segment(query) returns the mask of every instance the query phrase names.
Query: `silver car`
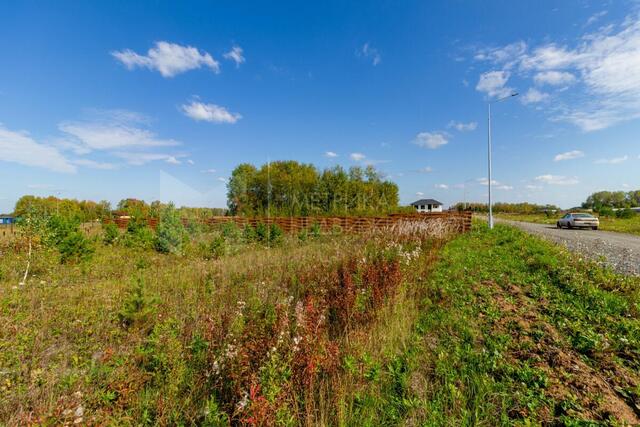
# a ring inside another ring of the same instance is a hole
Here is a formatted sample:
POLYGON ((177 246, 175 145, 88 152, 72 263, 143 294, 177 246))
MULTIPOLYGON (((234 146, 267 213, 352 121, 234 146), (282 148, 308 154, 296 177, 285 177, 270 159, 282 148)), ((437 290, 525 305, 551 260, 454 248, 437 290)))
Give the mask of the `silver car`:
POLYGON ((558 220, 556 225, 558 229, 559 228, 566 227, 570 229, 573 228, 590 228, 594 230, 597 230, 599 226, 599 219, 590 214, 584 213, 568 213, 558 220))

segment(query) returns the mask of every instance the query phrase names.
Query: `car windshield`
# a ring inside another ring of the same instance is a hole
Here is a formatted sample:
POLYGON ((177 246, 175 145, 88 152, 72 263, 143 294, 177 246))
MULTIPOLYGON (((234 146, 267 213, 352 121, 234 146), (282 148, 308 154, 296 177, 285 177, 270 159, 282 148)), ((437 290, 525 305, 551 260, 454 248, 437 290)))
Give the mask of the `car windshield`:
POLYGON ((574 214, 572 215, 576 218, 594 218, 593 216, 589 214, 580 213, 578 214, 574 214))

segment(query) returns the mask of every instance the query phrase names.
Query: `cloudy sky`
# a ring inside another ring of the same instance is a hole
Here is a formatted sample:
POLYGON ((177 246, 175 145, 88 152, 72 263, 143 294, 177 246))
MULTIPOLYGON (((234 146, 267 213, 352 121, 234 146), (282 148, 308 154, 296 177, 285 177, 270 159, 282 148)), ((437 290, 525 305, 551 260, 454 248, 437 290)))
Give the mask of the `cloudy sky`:
POLYGON ((640 188, 640 3, 633 1, 501 1, 243 2, 171 4, 164 2, 3 2, 0 6, 0 212, 10 212, 18 196, 30 194, 117 201, 125 197, 172 200, 180 204, 225 206, 226 179, 237 163, 292 159, 324 167, 374 164, 400 186, 401 202, 408 203, 420 197, 434 197, 448 204, 463 200, 484 201, 488 182, 486 170, 487 102, 516 92, 520 95, 494 105, 494 184, 498 201, 527 201, 574 206, 595 190, 640 188))

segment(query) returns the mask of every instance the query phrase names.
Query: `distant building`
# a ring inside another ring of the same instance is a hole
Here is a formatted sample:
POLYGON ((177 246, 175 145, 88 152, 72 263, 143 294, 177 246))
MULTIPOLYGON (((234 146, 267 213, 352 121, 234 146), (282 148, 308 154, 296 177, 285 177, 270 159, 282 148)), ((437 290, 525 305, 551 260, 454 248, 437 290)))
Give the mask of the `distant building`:
POLYGON ((113 211, 112 214, 114 218, 119 219, 129 219, 132 217, 125 211, 113 211))
POLYGON ((442 203, 436 200, 432 199, 421 199, 410 204, 416 209, 417 212, 421 213, 438 212, 442 212, 442 203))
POLYGON ((0 225, 6 225, 15 223, 16 218, 12 215, 3 214, 1 215, 0 216, 0 225))

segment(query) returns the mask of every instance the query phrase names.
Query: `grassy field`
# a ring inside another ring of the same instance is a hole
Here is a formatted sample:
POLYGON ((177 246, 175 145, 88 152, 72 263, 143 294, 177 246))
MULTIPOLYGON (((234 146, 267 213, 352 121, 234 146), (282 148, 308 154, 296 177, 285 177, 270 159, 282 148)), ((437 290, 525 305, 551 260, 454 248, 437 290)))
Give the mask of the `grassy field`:
POLYGON ((20 245, 3 245, 0 269, 0 424, 205 425, 617 425, 640 422, 640 280, 622 277, 570 257, 564 250, 503 225, 491 232, 479 225, 470 233, 447 242, 443 231, 410 228, 364 236, 290 236, 274 247, 244 241, 239 235, 215 230, 195 234, 182 255, 163 255, 147 249, 97 243, 93 259, 79 264, 60 264, 55 253, 36 249, 31 278, 20 287, 26 255, 20 245))
POLYGON ((125 245, 127 235, 111 246, 95 242, 95 255, 87 262, 61 264, 57 252, 41 247, 35 250, 27 283, 20 286, 27 256, 24 244, 6 244, 2 249, 0 271, 0 422, 11 425, 79 423, 129 425, 244 425, 357 424, 358 394, 375 384, 388 358, 404 345, 418 315, 412 283, 429 268, 443 240, 429 238, 434 230, 409 229, 361 236, 292 236, 269 248, 229 229, 194 233, 182 255, 162 255, 153 250, 125 245))
MULTIPOLYGON (((611 217, 600 217, 600 229, 610 231, 640 235, 640 215, 636 215, 635 217, 626 219, 611 217)), ((517 221, 521 221, 545 224, 555 224, 562 214, 554 216, 548 217, 544 214, 496 214, 495 216, 500 218, 517 221)))

